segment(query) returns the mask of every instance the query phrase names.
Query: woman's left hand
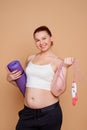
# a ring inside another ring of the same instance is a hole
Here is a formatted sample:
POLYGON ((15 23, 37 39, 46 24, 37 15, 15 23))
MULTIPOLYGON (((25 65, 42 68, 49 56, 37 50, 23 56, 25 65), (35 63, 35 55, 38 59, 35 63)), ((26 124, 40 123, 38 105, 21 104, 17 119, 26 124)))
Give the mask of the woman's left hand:
POLYGON ((74 63, 75 59, 72 57, 68 57, 64 58, 64 66, 68 68, 69 67, 74 63))

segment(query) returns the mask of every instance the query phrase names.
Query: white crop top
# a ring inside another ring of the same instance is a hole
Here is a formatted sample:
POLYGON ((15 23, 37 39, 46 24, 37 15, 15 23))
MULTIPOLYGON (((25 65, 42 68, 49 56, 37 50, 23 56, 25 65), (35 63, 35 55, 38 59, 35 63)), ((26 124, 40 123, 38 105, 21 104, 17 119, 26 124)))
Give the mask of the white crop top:
POLYGON ((25 70, 27 78, 26 87, 37 88, 48 90, 52 89, 51 88, 51 83, 53 79, 54 73, 53 69, 52 68, 51 64, 42 65, 38 65, 33 63, 30 61, 27 66, 26 68, 26 72, 25 70))

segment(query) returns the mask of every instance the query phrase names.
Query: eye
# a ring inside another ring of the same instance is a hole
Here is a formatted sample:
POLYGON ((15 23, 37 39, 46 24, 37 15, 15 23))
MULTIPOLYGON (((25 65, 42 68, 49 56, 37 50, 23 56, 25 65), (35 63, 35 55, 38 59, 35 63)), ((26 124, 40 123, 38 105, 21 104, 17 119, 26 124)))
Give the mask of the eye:
POLYGON ((39 39, 35 39, 35 42, 39 42, 40 40, 39 39))
POLYGON ((44 40, 47 38, 45 37, 41 38, 44 40))

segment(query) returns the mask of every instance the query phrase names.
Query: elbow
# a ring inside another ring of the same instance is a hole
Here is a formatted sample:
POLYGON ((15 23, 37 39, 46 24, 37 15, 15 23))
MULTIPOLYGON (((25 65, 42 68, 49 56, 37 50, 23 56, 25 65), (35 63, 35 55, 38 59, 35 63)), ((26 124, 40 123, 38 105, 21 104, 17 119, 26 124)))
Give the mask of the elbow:
POLYGON ((64 92, 66 88, 66 85, 64 85, 58 89, 62 92, 64 92))
POLYGON ((64 93, 66 89, 66 85, 63 85, 63 86, 58 89, 60 90, 58 90, 60 94, 64 93))
POLYGON ((58 97, 65 92, 66 88, 65 85, 63 86, 58 88, 54 87, 51 91, 52 94, 56 97, 58 97))

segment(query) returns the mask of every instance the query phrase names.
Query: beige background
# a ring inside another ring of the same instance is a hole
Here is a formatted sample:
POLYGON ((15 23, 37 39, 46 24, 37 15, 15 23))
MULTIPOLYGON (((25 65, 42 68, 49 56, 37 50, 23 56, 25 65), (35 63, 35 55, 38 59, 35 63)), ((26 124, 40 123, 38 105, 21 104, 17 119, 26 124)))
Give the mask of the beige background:
POLYGON ((71 85, 73 72, 73 68, 70 68, 68 74, 67 85, 67 89, 65 93, 60 97, 60 102, 62 107, 64 118, 63 116, 63 121, 62 130, 86 130, 87 128, 87 96, 86 98, 87 84, 86 78, 87 70, 87 57, 86 59, 87 51, 87 1, 85 0, 30 0, 0 0, 0 130, 15 130, 15 126, 17 122, 18 118, 17 112, 21 109, 22 109, 23 105, 23 98, 18 89, 6 81, 6 77, 7 71, 6 66, 11 60, 18 59, 22 64, 24 66, 25 61, 28 55, 30 55, 36 52, 37 51, 34 45, 32 34, 35 28, 39 26, 40 25, 47 25, 51 30, 53 34, 54 42, 54 46, 53 48, 56 53, 59 57, 63 58, 67 56, 74 56, 78 61, 80 72, 82 73, 82 77, 79 82, 79 80, 77 80, 78 88, 78 93, 79 99, 76 106, 73 107, 71 103, 71 85))

